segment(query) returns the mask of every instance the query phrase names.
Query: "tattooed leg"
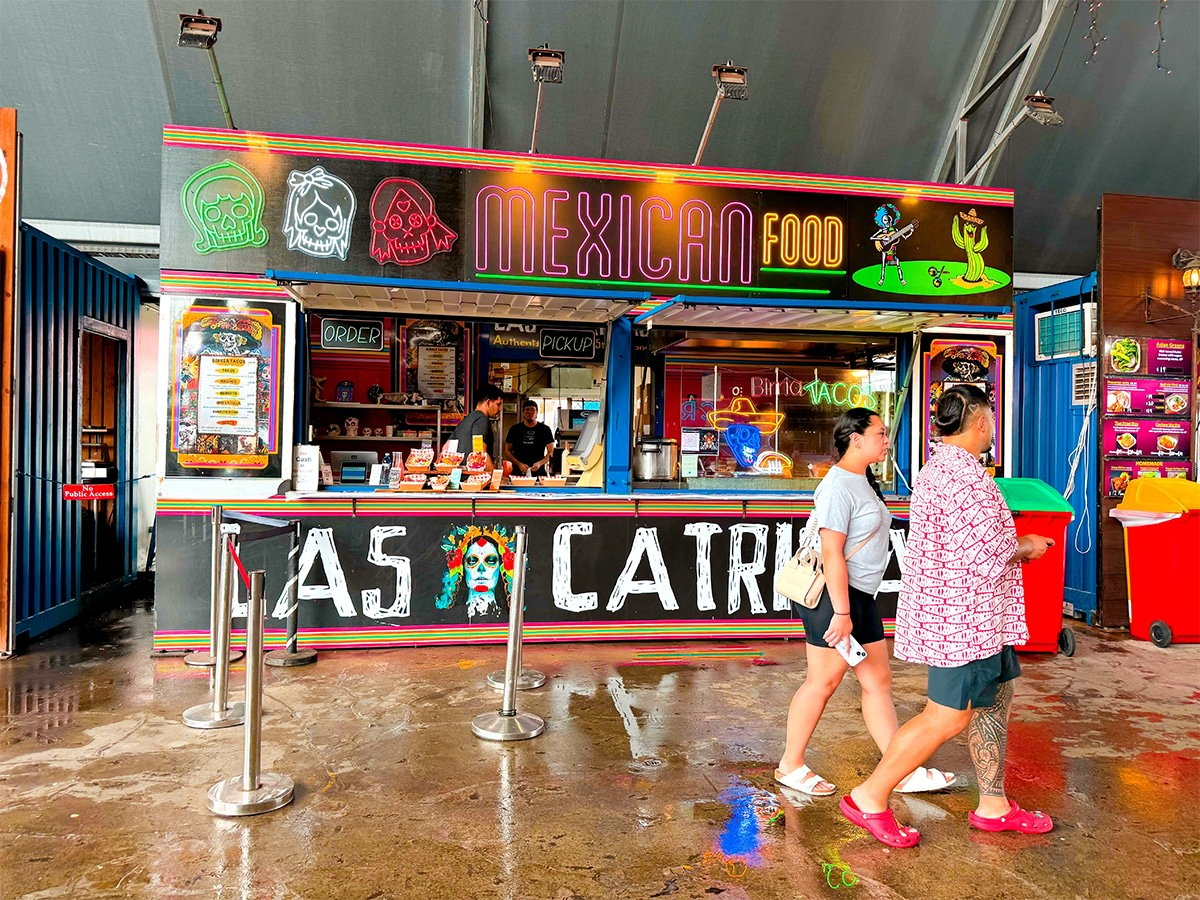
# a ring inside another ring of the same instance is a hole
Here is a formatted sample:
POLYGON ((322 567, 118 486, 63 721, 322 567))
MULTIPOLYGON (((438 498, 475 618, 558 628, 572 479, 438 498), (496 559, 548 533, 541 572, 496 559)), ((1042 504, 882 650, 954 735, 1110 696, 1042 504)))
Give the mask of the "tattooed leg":
POLYGON ((1013 679, 998 686, 994 705, 973 711, 967 731, 969 752, 977 773, 980 796, 980 814, 989 816, 994 809, 997 815, 1005 815, 1009 807, 1004 788, 1004 772, 1008 722, 1013 693, 1013 679))

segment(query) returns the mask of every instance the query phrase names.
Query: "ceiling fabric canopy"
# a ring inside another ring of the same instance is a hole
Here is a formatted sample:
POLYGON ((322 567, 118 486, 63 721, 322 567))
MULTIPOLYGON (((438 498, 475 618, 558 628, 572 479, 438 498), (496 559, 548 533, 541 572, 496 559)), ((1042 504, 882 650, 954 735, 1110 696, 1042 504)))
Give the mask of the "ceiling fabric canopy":
MULTIPOLYGON (((1161 13, 1165 44, 1159 43, 1159 3, 1149 0, 1096 4, 1066 0, 908 0, 772 2, 765 0, 490 0, 430 3, 419 0, 211 0, 204 12, 224 19, 216 49, 236 128, 262 132, 305 134, 523 152, 529 149, 536 93, 526 51, 543 43, 566 52, 562 83, 545 85, 537 149, 545 154, 676 164, 691 163, 713 103, 712 65, 730 60, 748 68, 748 101, 722 104, 702 161, 708 166, 924 181, 958 178, 944 166, 946 148, 975 73, 979 85, 992 80, 1051 17, 1027 76, 1028 90, 1045 89, 1064 121, 1059 128, 1024 119, 993 157, 986 183, 1015 190, 1014 271, 1083 274, 1096 267, 1096 210, 1104 192, 1200 199, 1200 3, 1172 3, 1161 13), (1105 40, 1097 45, 1083 39, 1093 27, 1105 40)), ((224 126, 207 54, 177 45, 180 6, 163 0, 96 5, 89 0, 4 0, 0 33, 0 106, 17 106, 24 144, 23 215, 28 219, 156 225, 159 219, 162 125, 224 126)), ((1013 74, 971 112, 965 145, 971 167, 1008 126, 1013 74)))

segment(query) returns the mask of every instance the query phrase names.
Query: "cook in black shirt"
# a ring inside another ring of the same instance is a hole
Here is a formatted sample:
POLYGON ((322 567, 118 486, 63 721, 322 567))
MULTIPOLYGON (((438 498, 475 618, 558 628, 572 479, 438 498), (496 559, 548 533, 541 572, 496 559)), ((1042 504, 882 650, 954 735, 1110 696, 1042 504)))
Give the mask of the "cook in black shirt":
POLYGON ((552 456, 554 441, 553 435, 549 427, 537 421, 538 409, 537 404, 531 400, 524 403, 522 409, 522 421, 515 424, 510 428, 505 439, 504 458, 514 463, 514 474, 527 474, 542 475, 547 474, 546 465, 552 456))

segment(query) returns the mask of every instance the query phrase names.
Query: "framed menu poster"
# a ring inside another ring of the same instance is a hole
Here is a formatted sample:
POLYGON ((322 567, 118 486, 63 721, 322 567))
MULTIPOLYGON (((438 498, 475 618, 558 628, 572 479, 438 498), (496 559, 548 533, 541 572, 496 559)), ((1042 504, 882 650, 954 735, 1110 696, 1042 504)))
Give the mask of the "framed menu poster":
POLYGON ((281 477, 280 376, 284 335, 284 305, 266 302, 234 305, 217 299, 190 302, 176 300, 171 308, 172 322, 168 364, 168 426, 165 475, 218 476, 245 475, 281 477))

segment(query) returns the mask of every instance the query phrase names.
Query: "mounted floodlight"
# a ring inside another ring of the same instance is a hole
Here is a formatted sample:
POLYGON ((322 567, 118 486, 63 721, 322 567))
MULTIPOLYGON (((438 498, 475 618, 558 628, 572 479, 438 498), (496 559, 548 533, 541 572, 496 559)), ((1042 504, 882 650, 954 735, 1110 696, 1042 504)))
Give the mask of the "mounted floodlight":
POLYGON ((537 141, 542 103, 542 90, 545 83, 561 84, 563 79, 563 69, 565 58, 565 51, 550 49, 548 43, 536 48, 530 48, 527 52, 534 81, 538 85, 532 136, 529 153, 537 153, 537 141))
POLYGON ((538 83, 562 83, 565 57, 565 51, 549 49, 548 44, 544 44, 537 48, 528 49, 528 56, 534 81, 538 83))
POLYGON ((196 14, 180 14, 180 28, 178 46, 205 49, 208 53, 220 104, 228 129, 235 130, 234 125, 213 47, 217 39, 217 35, 221 29, 221 18, 204 15, 203 10, 199 8, 196 14))
POLYGON ((712 66, 712 74, 717 83, 717 89, 723 98, 734 100, 748 100, 747 67, 736 66, 729 59, 726 63, 712 66))
POLYGON ((1063 125, 1063 117, 1054 110, 1053 103, 1054 98, 1047 96, 1040 90, 1024 97, 1025 110, 1029 116, 1042 125, 1059 126, 1063 125))
POLYGON ((692 165, 699 165, 707 144, 719 107, 723 99, 748 100, 747 67, 736 66, 731 59, 722 64, 712 66, 712 76, 717 82, 716 94, 713 105, 694 160, 692 165))
POLYGON ((216 43, 218 33, 221 29, 221 19, 217 17, 205 16, 202 10, 198 10, 198 14, 180 14, 180 29, 178 41, 178 46, 193 47, 208 50, 216 43))

